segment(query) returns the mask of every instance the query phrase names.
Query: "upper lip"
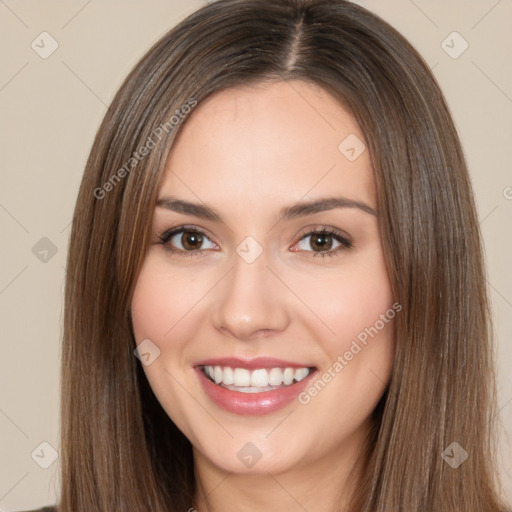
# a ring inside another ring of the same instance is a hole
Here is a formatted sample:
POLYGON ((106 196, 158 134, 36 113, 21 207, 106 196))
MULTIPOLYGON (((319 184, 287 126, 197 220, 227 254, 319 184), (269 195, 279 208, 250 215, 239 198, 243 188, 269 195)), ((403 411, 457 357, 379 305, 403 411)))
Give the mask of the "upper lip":
POLYGON ((249 370, 268 368, 284 368, 288 367, 295 368, 312 368, 312 365, 277 359, 269 357, 260 357, 249 359, 242 359, 234 357, 226 357, 224 358, 211 358, 200 361, 194 364, 194 366, 226 366, 234 368, 243 368, 249 370))

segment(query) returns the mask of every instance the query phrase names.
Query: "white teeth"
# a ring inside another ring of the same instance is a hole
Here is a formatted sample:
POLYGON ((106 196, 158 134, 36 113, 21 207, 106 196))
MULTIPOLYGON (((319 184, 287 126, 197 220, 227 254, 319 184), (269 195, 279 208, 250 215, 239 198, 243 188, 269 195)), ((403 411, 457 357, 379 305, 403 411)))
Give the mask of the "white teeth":
POLYGON ((295 374, 294 376, 295 380, 300 381, 302 380, 309 375, 309 369, 307 368, 300 368, 295 370, 295 374))
POLYGON ((217 384, 230 389, 237 388, 244 388, 244 390, 240 389, 240 391, 250 392, 265 391, 275 387, 291 385, 294 381, 299 382, 308 376, 311 370, 306 367, 294 369, 290 367, 282 368, 258 369, 252 371, 242 368, 236 368, 216 366, 204 366, 205 373, 213 381, 217 384))
POLYGON ((283 377, 283 373, 281 369, 279 368, 272 368, 268 374, 268 379, 269 385, 276 386, 278 386, 282 384, 283 377))
MULTIPOLYGON (((240 387, 245 387, 250 386, 251 376, 249 370, 241 368, 235 368, 233 372, 233 385, 240 387)), ((219 366, 215 368, 220 368, 219 366)))
POLYGON ((295 372, 294 369, 290 368, 286 368, 283 373, 283 382, 284 384, 289 385, 293 382, 295 372))
POLYGON ((262 387, 266 387, 268 384, 268 374, 267 370, 263 369, 257 369, 252 372, 250 380, 250 384, 251 386, 262 387))
POLYGON ((233 369, 229 367, 225 367, 223 371, 223 376, 222 380, 225 385, 233 385, 234 383, 234 374, 233 369))

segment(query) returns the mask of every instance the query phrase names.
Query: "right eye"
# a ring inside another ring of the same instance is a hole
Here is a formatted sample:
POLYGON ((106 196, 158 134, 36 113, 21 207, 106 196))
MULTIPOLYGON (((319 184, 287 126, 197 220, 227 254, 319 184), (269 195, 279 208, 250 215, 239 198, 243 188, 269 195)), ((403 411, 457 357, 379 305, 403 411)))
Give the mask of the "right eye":
POLYGON ((164 248, 172 253, 179 254, 185 256, 191 256, 198 255, 204 251, 218 248, 217 245, 210 241, 206 234, 196 228, 183 226, 182 227, 174 228, 165 232, 161 235, 159 237, 164 248), (210 244, 206 248, 202 247, 204 243, 210 244))

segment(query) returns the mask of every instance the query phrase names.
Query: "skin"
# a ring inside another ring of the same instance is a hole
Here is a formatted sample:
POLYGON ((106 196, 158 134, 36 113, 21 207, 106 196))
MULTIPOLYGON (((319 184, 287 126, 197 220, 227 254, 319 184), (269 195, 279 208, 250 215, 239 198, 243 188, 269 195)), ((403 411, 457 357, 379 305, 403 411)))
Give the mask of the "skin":
POLYGON ((351 162, 337 147, 350 133, 365 141, 355 119, 326 91, 302 81, 265 83, 218 92, 196 107, 187 120, 171 152, 159 191, 159 198, 169 196, 210 206, 223 218, 221 223, 158 207, 154 211, 152 240, 135 288, 132 304, 133 327, 137 344, 148 338, 160 349, 160 356, 143 369, 163 409, 193 444, 195 474, 199 490, 195 507, 200 511, 322 511, 347 510, 347 499, 354 487, 349 475, 369 431, 371 414, 382 395, 390 376, 394 350, 394 321, 388 322, 307 405, 296 401, 274 413, 258 416, 242 416, 221 409, 205 395, 193 366, 203 358, 231 356, 268 356, 318 367, 320 375, 327 371, 364 329, 375 324, 394 302, 383 255, 377 216, 357 208, 337 208, 278 222, 279 209, 303 201, 340 196, 363 203, 376 210, 375 186, 368 150, 351 162), (325 226, 333 228, 352 241, 352 248, 335 252, 341 245, 332 237, 320 248, 308 234, 325 226), (181 225, 192 226, 206 233, 202 243, 180 233, 167 242, 182 253, 168 252, 158 236, 181 225), (254 238, 264 251, 253 263, 247 263, 235 250, 248 235, 254 238), (236 453, 249 441, 260 450, 262 457, 251 469, 242 464, 236 453), (318 252, 331 252, 332 257, 322 257, 318 252))

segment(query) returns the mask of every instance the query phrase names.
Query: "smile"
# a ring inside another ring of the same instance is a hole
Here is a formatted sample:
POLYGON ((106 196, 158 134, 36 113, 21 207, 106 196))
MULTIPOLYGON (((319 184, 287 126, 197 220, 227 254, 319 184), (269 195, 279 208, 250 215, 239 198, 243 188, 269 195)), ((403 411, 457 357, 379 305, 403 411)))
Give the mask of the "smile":
POLYGON ((236 366, 236 363, 229 367, 227 361, 221 365, 200 364, 194 367, 203 390, 210 401, 224 410, 238 415, 253 416, 269 414, 277 411, 295 402, 300 393, 307 387, 318 372, 315 367, 291 367, 287 366, 277 367, 275 359, 271 364, 267 358, 267 364, 275 365, 267 368, 258 366, 253 360, 250 365, 254 368, 243 368, 236 366))
POLYGON ((219 386, 230 390, 245 393, 258 393, 270 391, 290 386, 301 381, 309 375, 315 368, 310 367, 296 368, 287 367, 279 368, 277 367, 256 369, 252 371, 244 368, 238 368, 206 365, 201 367, 202 370, 208 379, 219 386))

